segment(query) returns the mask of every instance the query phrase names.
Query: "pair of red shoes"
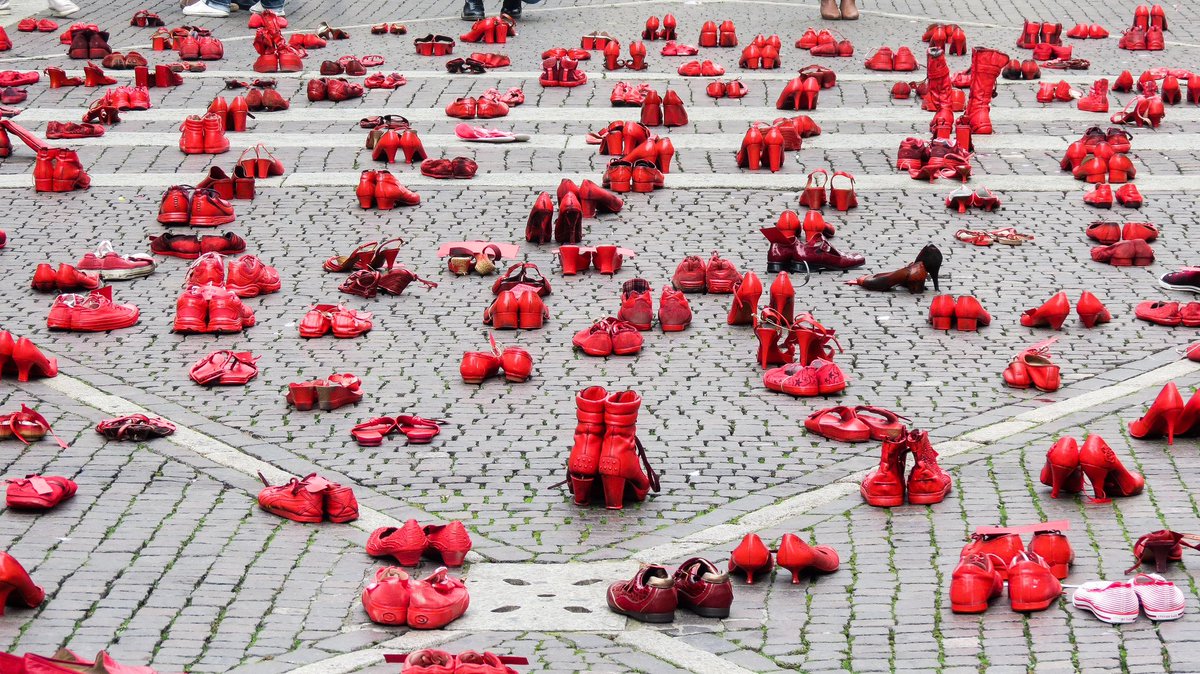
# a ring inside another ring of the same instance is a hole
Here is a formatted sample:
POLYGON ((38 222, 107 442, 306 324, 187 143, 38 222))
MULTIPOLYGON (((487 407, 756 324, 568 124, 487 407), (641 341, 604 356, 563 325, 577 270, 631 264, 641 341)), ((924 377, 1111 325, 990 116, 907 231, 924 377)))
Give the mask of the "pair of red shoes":
POLYGON ((59 29, 59 24, 51 19, 47 18, 38 19, 32 16, 21 20, 17 23, 17 30, 20 32, 42 32, 47 33, 54 32, 59 29))
POLYGON ((1098 24, 1088 24, 1080 23, 1065 33, 1068 37, 1074 39, 1104 39, 1109 37, 1109 32, 1102 26, 1098 24))
POLYGON ((1125 30, 1118 43, 1118 48, 1134 51, 1161 51, 1165 49, 1165 38, 1161 29, 1153 27, 1146 29, 1134 27, 1125 30))
POLYGON ((6 330, 0 330, 0 377, 16 373, 19 381, 24 382, 29 381, 31 377, 54 377, 58 372, 58 367, 56 359, 46 357, 34 343, 26 337, 16 337, 6 330))
POLYGON ((1009 558, 1002 560, 998 555, 973 553, 965 555, 953 572, 950 588, 951 608, 954 613, 981 613, 986 611, 991 600, 1003 594, 1005 583, 998 569, 1005 568, 1008 581, 1008 590, 1012 611, 1027 612, 1045 610, 1062 595, 1062 587, 1060 582, 1053 574, 1047 561, 1035 553, 1022 551, 1009 558))
POLYGON ((516 670, 506 666, 511 664, 524 665, 529 664, 527 658, 515 656, 500 656, 490 652, 465 651, 456 655, 449 652, 435 649, 425 649, 402 655, 385 654, 385 661, 390 663, 401 662, 405 665, 400 674, 446 674, 450 672, 460 672, 478 674, 517 674, 516 670))
POLYGON ((748 91, 746 86, 739 80, 731 80, 726 82, 718 81, 711 82, 706 88, 706 94, 710 97, 718 99, 723 98, 741 99, 747 95, 748 91))
POLYGON ((1035 59, 1028 59, 1023 61, 1018 59, 1011 59, 1001 72, 1001 77, 1008 80, 1033 80, 1040 79, 1041 75, 1040 69, 1035 59))
POLYGON ((629 192, 648 193, 664 187, 664 173, 654 161, 649 159, 642 159, 632 162, 622 159, 615 159, 610 161, 602 178, 602 185, 606 188, 620 194, 629 192))
POLYGON ((906 47, 899 47, 894 54, 891 48, 885 46, 880 48, 876 53, 866 60, 865 67, 870 70, 883 71, 909 72, 917 70, 917 62, 912 52, 906 47))
POLYGON ((766 368, 771 365, 786 365, 797 361, 802 365, 809 365, 820 359, 831 362, 834 358, 833 347, 829 346, 830 341, 837 346, 839 353, 843 351, 836 337, 836 330, 821 325, 811 314, 803 313, 791 318, 794 308, 794 289, 786 272, 779 272, 770 289, 770 307, 764 307, 755 325, 755 333, 760 345, 756 358, 760 366, 766 368))
POLYGON ((193 260, 206 253, 216 253, 224 255, 237 254, 246 251, 246 243, 240 236, 229 232, 219 235, 171 234, 149 235, 150 249, 153 254, 193 260))
POLYGON ((1106 159, 1095 155, 1081 163, 1072 170, 1075 179, 1085 181, 1089 183, 1100 183, 1107 182, 1116 184, 1125 183, 1134 179, 1137 174, 1136 168, 1126 154, 1114 154, 1106 159))
POLYGON ((956 322, 956 328, 960 331, 977 331, 980 326, 989 326, 992 318, 975 297, 967 295, 960 296, 956 299, 950 295, 937 295, 930 304, 929 317, 930 322, 936 330, 950 330, 952 320, 956 322))
POLYGON ((464 42, 471 42, 476 43, 481 42, 490 44, 494 43, 505 44, 509 36, 516 36, 515 21, 507 15, 501 14, 500 16, 481 19, 475 22, 467 33, 460 35, 460 39, 464 42))
POLYGON ((1154 251, 1147 241, 1142 239, 1131 239, 1105 246, 1092 247, 1091 256, 1094 261, 1106 263, 1116 266, 1148 266, 1154 262, 1154 251))
POLYGON ((451 37, 440 35, 428 34, 421 38, 415 38, 413 42, 417 55, 426 56, 444 56, 452 53, 456 43, 451 37))
POLYGON ((1032 49, 1039 44, 1061 45, 1062 23, 1032 22, 1026 19, 1023 25, 1022 31, 1017 41, 1016 46, 1023 49, 1032 49))
POLYGON ((137 323, 140 314, 138 308, 131 304, 116 304, 112 298, 112 286, 106 286, 90 292, 86 297, 73 294, 58 295, 50 309, 47 319, 47 325, 49 329, 83 332, 104 332, 129 327, 137 323))
POLYGON ((353 56, 344 56, 336 61, 328 60, 321 63, 319 70, 319 74, 326 77, 340 75, 344 74, 353 77, 361 77, 367 74, 366 66, 360 60, 353 56))
POLYGON ((472 544, 469 533, 461 521, 455 520, 443 525, 427 525, 423 527, 414 519, 410 519, 401 527, 381 527, 372 532, 366 544, 366 553, 373 557, 393 557, 401 566, 418 566, 423 557, 440 559, 444 566, 454 568, 462 566, 472 544))
POLYGON ((835 56, 848 57, 853 55, 854 51, 852 43, 839 34, 835 36, 832 31, 824 29, 817 31, 809 26, 795 44, 796 48, 808 50, 812 56, 826 56, 831 57, 835 56))
MULTIPOLYGON (((652 329, 654 312, 650 283, 643 279, 633 279, 622 284, 621 306, 617 315, 618 322, 628 322, 641 332, 652 329)), ((693 319, 689 303, 682 292, 669 286, 664 286, 659 302, 658 321, 663 332, 677 332, 685 330, 693 319)), ((580 347, 579 340, 583 332, 576 335, 576 345, 580 347)), ((614 336, 614 351, 617 340, 614 336)))
POLYGON ((288 40, 288 45, 299 50, 318 49, 327 47, 327 41, 314 33, 293 33, 288 40))
MULTIPOLYGON (((1106 183, 1097 184, 1093 192, 1085 194, 1083 200, 1085 204, 1101 208, 1111 208, 1115 199, 1118 204, 1130 208, 1140 208, 1144 202, 1144 198, 1134 183, 1126 183, 1115 191, 1106 183)), ((1150 223, 1127 223, 1126 227, 1134 224, 1139 225, 1150 223)), ((1104 243, 1114 243, 1118 238, 1104 243)), ((1116 226, 1116 223, 1103 223, 1110 225, 1116 226)), ((1115 236, 1120 237, 1119 231, 1115 236)))
POLYGON ((136 67, 145 67, 149 65, 147 59, 139 53, 135 51, 131 51, 124 55, 119 52, 113 52, 105 56, 101 61, 101 65, 105 68, 120 70, 125 69, 132 69, 136 67))
POLYGON ((1050 357, 1049 345, 1056 341, 1055 337, 1027 348, 1014 357, 1002 374, 1003 381, 1008 387, 1023 389, 1033 387, 1046 392, 1057 391, 1061 385, 1061 372, 1059 366, 1053 363, 1050 357))
POLYGON ((708 48, 717 47, 736 47, 738 43, 735 26, 732 20, 726 20, 718 26, 715 22, 707 21, 702 26, 698 43, 702 47, 708 48))
POLYGON ((228 350, 218 350, 196 362, 190 370, 189 377, 198 384, 203 386, 224 385, 245 385, 258 376, 258 369, 256 363, 259 357, 249 352, 235 352, 228 350))
POLYGON ((610 104, 614 107, 640 107, 653 90, 649 84, 643 83, 632 86, 623 81, 619 81, 615 84, 610 97, 610 104))
POLYGON ((39 474, 30 474, 23 478, 6 480, 6 504, 9 508, 25 510, 48 511, 63 501, 71 498, 77 493, 77 484, 68 478, 57 476, 43 476, 39 474))
POLYGON ((756 123, 748 129, 735 156, 737 167, 752 170, 767 168, 773 173, 778 171, 782 168, 785 155, 784 136, 778 128, 772 125, 764 135, 756 123))
POLYGON ((951 55, 965 55, 967 45, 965 31, 956 24, 934 24, 928 26, 921 40, 928 43, 931 48, 944 50, 951 55))
POLYGON ((96 432, 111 440, 141 442, 170 435, 176 430, 175 425, 161 418, 140 414, 132 414, 100 421, 95 428, 96 432))
POLYGON ((168 188, 161 201, 157 222, 168 225, 186 225, 198 227, 212 227, 232 223, 235 219, 234 206, 212 189, 199 189, 188 186, 176 185, 168 188))
POLYGON ((550 57, 543 60, 542 65, 542 72, 538 82, 544 87, 577 87, 587 82, 587 74, 578 68, 578 60, 567 56, 560 57, 550 57))
POLYGON ((78 24, 62 34, 60 40, 69 40, 67 54, 69 58, 83 60, 100 60, 113 51, 108 43, 109 33, 105 31, 100 31, 93 24, 83 28, 78 24))
POLYGON ((216 115, 221 118, 225 131, 242 132, 246 131, 247 119, 251 117, 247 98, 240 96, 236 96, 230 102, 221 96, 216 96, 206 112, 216 115))
POLYGON ((420 204, 420 195, 410 190, 399 182, 397 178, 388 170, 366 170, 362 172, 355 194, 362 209, 392 210, 396 205, 414 206, 420 204))
POLYGON ((511 288, 500 290, 492 304, 484 312, 483 319, 484 325, 490 325, 496 329, 540 329, 549 317, 548 309, 539 295, 538 289, 526 284, 517 284, 511 288))
POLYGON ((633 251, 613 245, 598 245, 594 247, 583 247, 575 245, 562 245, 555 254, 560 258, 563 276, 574 275, 585 272, 594 264, 596 270, 601 274, 612 275, 619 271, 625 258, 634 256, 633 251))
POLYGON ((357 403, 362 400, 361 379, 353 374, 334 374, 325 379, 319 379, 307 382, 289 384, 289 390, 286 396, 286 402, 298 410, 307 411, 315 408, 327 411, 334 410, 344 406, 357 403))
POLYGON ((373 35, 391 34, 396 35, 406 35, 408 31, 406 24, 396 23, 382 23, 371 26, 370 30, 373 35))
MULTIPOLYGON (((582 222, 584 218, 594 217, 599 213, 617 213, 623 208, 624 202, 615 194, 588 180, 584 180, 577 186, 570 179, 564 179, 557 190, 558 204, 558 217, 554 218, 554 201, 549 193, 543 191, 536 199, 527 220, 525 235, 526 240, 533 243, 548 243, 552 238, 560 244, 576 244, 582 240, 582 222)), ((616 262, 609 273, 614 273, 620 264, 616 262)), ((579 262, 577 257, 573 257, 572 261, 578 269, 579 262)), ((582 266, 586 268, 588 264, 586 260, 582 266)))
POLYGON ((382 272, 371 269, 361 269, 351 273, 349 277, 338 287, 341 292, 367 298, 373 298, 380 292, 391 295, 401 295, 412 281, 417 281, 427 288, 435 288, 438 284, 419 277, 401 264, 397 264, 392 268, 382 272))
POLYGON ((205 287, 209 285, 223 286, 241 298, 255 297, 279 291, 281 287, 280 277, 276 269, 262 262, 257 256, 247 255, 228 260, 227 270, 222 254, 214 252, 208 252, 200 255, 189 268, 185 281, 185 287, 205 287))
POLYGON ((795 534, 787 533, 782 536, 780 543, 772 559, 772 552, 757 534, 750 533, 746 535, 739 544, 731 553, 728 567, 731 574, 735 572, 743 573, 746 577, 746 584, 753 584, 755 575, 763 576, 769 574, 776 564, 792 573, 792 584, 799 584, 801 575, 805 573, 832 573, 838 570, 841 561, 834 547, 823 545, 811 546, 795 534))
POLYGON ((214 190, 223 200, 253 200, 255 195, 255 178, 247 173, 246 167, 236 163, 231 176, 218 166, 211 167, 207 175, 196 184, 196 190, 214 190))
POLYGON ((1070 522, 1066 520, 1054 521, 1006 527, 977 527, 971 536, 971 540, 960 551, 960 560, 976 555, 989 556, 1001 578, 1007 580, 1009 576, 1008 560, 1020 553, 1028 551, 1045 560, 1054 578, 1061 580, 1066 578, 1073 563, 1075 556, 1068 539, 1063 532, 1069 530, 1070 522), (1020 534, 1033 534, 1027 548, 1021 538, 1020 534))
POLYGON ((1083 491, 1085 475, 1092 486, 1095 497, 1093 502, 1108 502, 1110 496, 1130 497, 1142 492, 1145 481, 1143 476, 1125 468, 1110 446, 1099 435, 1088 435, 1082 447, 1071 437, 1062 437, 1048 450, 1046 463, 1041 471, 1040 482, 1052 488, 1051 496, 1056 499, 1061 491, 1076 493, 1083 491))
POLYGON ((685 126, 688 122, 688 116, 682 100, 674 90, 669 89, 660 97, 658 93, 652 89, 647 92, 641 107, 641 123, 647 127, 665 126, 669 128, 674 127, 685 126))
POLYGON ((763 376, 764 386, 768 389, 799 397, 809 397, 831 395, 844 391, 848 383, 844 373, 839 366, 831 361, 818 358, 807 364, 793 363, 767 370, 763 376))
POLYGON ((207 113, 202 116, 194 115, 188 116, 181 125, 181 136, 179 144, 180 150, 186 154, 219 154, 229 151, 229 142, 225 135, 225 121, 219 114, 207 113))
POLYGON ((731 294, 742 278, 734 264, 720 257, 718 251, 714 251, 707 262, 699 256, 687 256, 679 263, 672 277, 672 286, 683 292, 706 292, 716 294, 731 294))
POLYGON ((933 448, 925 431, 913 430, 897 440, 887 439, 883 441, 880 465, 863 479, 860 486, 860 492, 867 504, 878 507, 895 507, 907 502, 914 505, 928 505, 942 502, 952 489, 952 480, 949 474, 938 465, 936 452, 933 448), (908 453, 913 455, 914 465, 906 481, 904 476, 908 453))
POLYGON ((205 29, 193 29, 192 33, 180 39, 177 49, 180 60, 185 61, 213 61, 222 59, 224 55, 223 43, 218 39, 214 37, 205 29))
POLYGON ((390 128, 384 131, 378 138, 372 151, 372 159, 376 161, 385 161, 389 163, 395 163, 397 154, 402 154, 404 161, 409 164, 426 159, 428 156, 416 131, 409 129, 404 129, 402 133, 390 128))
POLYGON ((260 73, 289 72, 301 72, 304 68, 302 58, 303 50, 283 43, 266 51, 261 52, 253 65, 253 71, 260 73))
POLYGON ((651 490, 658 493, 660 486, 657 473, 652 469, 636 430, 638 413, 642 403, 641 395, 633 391, 608 392, 601 386, 591 386, 576 395, 577 419, 573 446, 568 460, 566 481, 577 505, 587 505, 602 492, 607 509, 621 510, 626 499, 643 502, 651 490))
POLYGON ((405 76, 399 73, 394 72, 386 74, 381 72, 376 72, 365 78, 363 85, 366 89, 386 89, 393 90, 408 83, 405 76))
POLYGON ((1033 56, 1034 61, 1071 60, 1073 52, 1073 47, 1068 45, 1040 43, 1033 47, 1033 56))
MULTIPOLYGON (((365 588, 362 594, 362 601, 369 618, 376 623, 390 625, 406 625, 415 629, 438 629, 447 625, 465 613, 469 604, 468 590, 462 581, 448 575, 446 567, 440 567, 433 574, 422 580, 411 579, 407 573, 398 567, 385 567, 378 570, 374 581, 365 588)), ((493 670, 459 667, 457 658, 447 659, 436 651, 419 651, 409 654, 404 672, 423 672, 494 671, 503 673, 504 669, 493 670), (435 667, 438 662, 449 662, 447 668, 435 667)), ((482 657, 468 660, 488 660, 482 657)))
POLYGON ((806 429, 824 437, 834 440, 854 443, 872 440, 882 441, 890 439, 895 440, 905 436, 909 429, 899 420, 908 419, 888 410, 873 406, 837 406, 816 411, 809 415, 804 423, 806 429))
POLYGON ((678 608, 688 609, 699 616, 718 619, 728 617, 733 600, 732 584, 728 574, 721 572, 709 559, 693 558, 686 561, 672 574, 659 564, 643 564, 631 580, 612 582, 606 593, 607 604, 613 612, 642 622, 655 623, 672 623, 678 608))
MULTIPOLYGON (((620 159, 624 162, 635 165, 642 163, 648 163, 665 174, 670 172, 671 162, 675 153, 673 143, 669 137, 660 137, 652 135, 643 142, 625 153, 620 159)), ((644 184, 641 189, 634 185, 634 191, 648 192, 662 187, 661 176, 654 176, 654 185, 653 189, 644 184)), ((627 138, 626 143, 633 138, 627 138)))
POLYGON ((1156 438, 1166 435, 1169 446, 1176 435, 1187 436, 1200 434, 1200 393, 1192 395, 1186 405, 1175 383, 1170 382, 1165 385, 1148 410, 1141 418, 1129 424, 1130 436, 1141 439, 1156 438))
POLYGON ((805 186, 799 198, 800 205, 813 209, 821 209, 828 203, 836 210, 844 212, 856 208, 858 204, 855 186, 855 179, 852 174, 842 171, 834 171, 831 176, 825 169, 818 169, 808 175, 805 186), (849 184, 840 186, 834 184, 839 178, 849 184))
POLYGON ((642 40, 664 40, 673 41, 677 39, 677 19, 670 13, 664 15, 660 21, 658 17, 652 16, 647 19, 642 35, 642 40))
POLYGON ((620 60, 621 47, 619 42, 614 39, 608 41, 603 50, 605 62, 605 69, 610 71, 625 68, 638 71, 647 69, 645 60, 647 53, 644 43, 636 41, 630 43, 629 48, 630 60, 620 60))
POLYGON ((49 263, 39 263, 35 269, 31 285, 34 290, 46 292, 51 291, 68 292, 82 290, 94 290, 100 287, 101 281, 98 274, 90 274, 81 272, 72 265, 61 262, 56 271, 49 263))
POLYGON ((679 75, 689 77, 716 77, 724 75, 726 71, 723 67, 710 60, 702 61, 690 61, 678 67, 677 71, 679 75))
MULTIPOLYGON (((43 415, 23 404, 20 411, 0 415, 0 440, 15 438, 27 446, 32 441, 41 439, 48 435, 53 436, 61 448, 68 449, 67 443, 56 435, 43 415)), ((2 615, 3 601, 0 601, 0 615, 2 615)))
POLYGON ((323 101, 340 102, 361 97, 364 92, 363 85, 349 81, 344 78, 321 78, 310 80, 307 85, 307 99, 312 102, 323 101))
POLYGON ((429 419, 413 415, 400 415, 393 417, 386 416, 374 418, 356 425, 351 430, 351 436, 361 446, 373 447, 381 445, 385 437, 397 432, 404 434, 409 444, 429 444, 440 432, 440 426, 448 422, 436 419, 429 419))
MULTIPOLYGON (((144 86, 118 86, 107 89, 100 99, 92 104, 92 107, 113 107, 120 111, 135 110, 141 111, 151 109, 151 103, 148 88, 144 86)), ((91 121, 86 119, 83 121, 91 121)))
MULTIPOLYGON (((1086 231, 1086 236, 1102 244, 1109 245, 1125 240, 1141 240, 1149 242, 1157 239, 1160 232, 1157 226, 1148 222, 1127 222, 1122 225, 1114 222, 1097 221, 1090 224, 1086 231)), ((1129 185, 1125 187, 1133 187, 1129 185)))
MULTIPOLYGON (((602 319, 587 328, 576 333, 572 340, 572 345, 588 355, 596 357, 607 357, 611 355, 635 355, 641 351, 644 341, 637 327, 624 318, 615 318, 610 316, 602 319)), ((652 309, 647 309, 649 313, 652 317, 652 309)))
MULTIPOLYGON (((493 336, 489 335, 489 341, 492 348, 491 352, 465 352, 460 363, 460 374, 464 382, 470 384, 481 384, 503 370, 506 381, 517 383, 525 382, 532 374, 533 362, 531 355, 524 349, 517 347, 507 347, 501 352, 497 345, 493 336)), ((457 566, 457 564, 446 562, 451 566, 457 566)))
POLYGON ((1177 302, 1167 302, 1147 301, 1138 304, 1135 310, 1135 315, 1138 319, 1161 325, 1170 326, 1200 327, 1200 302, 1191 302, 1184 304, 1177 302))
POLYGON ((405 243, 404 239, 398 237, 382 241, 368 241, 355 248, 349 255, 341 256, 332 256, 323 263, 323 269, 328 272, 348 272, 360 269, 373 269, 378 270, 389 269, 394 265, 400 251, 401 246, 405 243))
POLYGON ((356 520, 359 515, 358 504, 351 488, 330 481, 313 473, 302 479, 292 477, 287 484, 272 486, 260 471, 259 476, 266 487, 258 494, 259 505, 263 510, 293 521, 307 523, 318 523, 326 520, 336 523, 344 523, 356 520))
POLYGON ((423 176, 439 179, 471 179, 476 173, 479 167, 474 160, 464 157, 455 157, 451 159, 426 159, 421 163, 420 171, 423 176))
POLYGON ((38 150, 33 170, 33 179, 36 192, 67 192, 90 188, 90 176, 83 168, 76 151, 63 148, 44 148, 38 150))
POLYGON ((241 332, 246 328, 254 326, 256 321, 253 311, 243 303, 236 293, 214 283, 210 283, 203 286, 190 286, 183 291, 177 301, 173 331, 179 333, 220 333, 229 334, 241 332))
POLYGON ((739 67, 752 70, 759 69, 777 69, 781 66, 780 52, 780 38, 776 35, 767 36, 759 35, 752 42, 744 48, 739 61, 739 67))
POLYGON ((338 338, 352 338, 360 336, 371 330, 373 314, 352 309, 337 305, 320 304, 312 306, 298 324, 300 336, 304 338, 315 338, 330 334, 338 338))
POLYGON ((484 96, 477 99, 473 97, 464 97, 456 99, 445 108, 445 112, 450 117, 467 120, 479 118, 484 119, 490 119, 504 117, 509 113, 510 109, 508 105, 497 98, 484 96))
POLYGON ((699 53, 697 47, 683 43, 678 43, 674 41, 668 41, 663 46, 660 52, 661 56, 694 56, 699 53))

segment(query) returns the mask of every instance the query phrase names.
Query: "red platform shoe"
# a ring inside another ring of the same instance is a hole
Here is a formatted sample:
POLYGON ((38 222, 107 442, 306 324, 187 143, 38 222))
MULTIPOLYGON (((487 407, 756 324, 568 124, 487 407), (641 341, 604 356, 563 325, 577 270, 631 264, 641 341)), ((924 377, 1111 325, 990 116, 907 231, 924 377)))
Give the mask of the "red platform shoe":
POLYGON ((0 615, 4 614, 5 605, 23 605, 30 608, 34 608, 41 604, 45 596, 44 590, 33 582, 30 576, 19 562, 8 553, 0 552, 0 615))
POLYGON ((1106 442, 1099 435, 1089 435, 1081 448, 1079 457, 1080 465, 1092 486, 1096 502, 1107 502, 1110 494, 1116 496, 1133 496, 1139 494, 1144 486, 1144 478, 1139 474, 1126 469, 1106 442))
POLYGON ((729 572, 732 574, 736 572, 746 575, 746 584, 753 584, 755 575, 764 576, 770 573, 774 565, 771 552, 757 534, 752 533, 744 536, 743 540, 731 553, 729 561, 729 572))

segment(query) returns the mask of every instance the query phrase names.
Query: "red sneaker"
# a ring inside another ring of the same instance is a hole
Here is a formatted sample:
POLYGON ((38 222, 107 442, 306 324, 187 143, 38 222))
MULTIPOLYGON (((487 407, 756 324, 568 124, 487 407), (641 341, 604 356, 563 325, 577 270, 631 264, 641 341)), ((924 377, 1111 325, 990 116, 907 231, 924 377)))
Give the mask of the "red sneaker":
POLYGON ((707 266, 703 259, 698 256, 687 256, 678 266, 672 278, 673 287, 684 292, 702 292, 706 289, 707 266))
POLYGON ((678 605, 677 595, 673 580, 664 567, 657 565, 644 565, 630 581, 617 581, 609 586, 606 596, 608 605, 613 612, 630 617, 643 622, 660 623, 672 622, 678 605))
POLYGON ((222 198, 215 190, 207 189, 197 189, 193 192, 187 223, 196 227, 212 227, 232 223, 235 219, 234 208, 230 202, 222 198))
POLYGON ((619 320, 628 322, 638 330, 651 330, 653 322, 653 313, 652 290, 648 281, 639 278, 626 281, 622 287, 622 304, 617 316, 619 320))
POLYGON ((61 502, 74 496, 77 490, 77 484, 68 478, 57 476, 44 476, 33 474, 21 479, 11 479, 7 481, 6 502, 9 508, 32 510, 49 510, 61 502))
POLYGON ((260 472, 260 478, 266 486, 258 495, 259 504, 262 509, 287 519, 299 522, 316 523, 323 521, 324 509, 324 491, 328 483, 322 479, 318 482, 311 482, 309 478, 315 478, 315 473, 302 480, 292 477, 287 484, 272 487, 260 472))
POLYGON ((1062 587, 1059 581, 1054 575, 1045 560, 1036 554, 1028 552, 1020 552, 1012 559, 1008 569, 1008 589, 1012 610, 1024 612, 1046 610, 1062 593, 1062 587))
POLYGON ((139 309, 133 305, 115 304, 112 300, 112 286, 107 286, 90 292, 86 297, 72 294, 59 296, 52 307, 47 319, 47 326, 52 329, 88 332, 100 332, 129 327, 137 323, 139 316, 139 309))
POLYGON ((85 254, 76 265, 79 270, 98 272, 101 279, 105 281, 134 279, 150 275, 156 267, 156 263, 151 257, 144 255, 121 255, 116 253, 110 241, 101 241, 95 252, 85 254))
POLYGON ((248 255, 235 259, 229 260, 227 273, 225 277, 225 287, 242 298, 253 297, 279 291, 281 287, 279 275, 276 269, 263 263, 257 256, 248 255))
POLYGON ((685 330, 692 320, 692 313, 686 298, 683 293, 670 287, 664 286, 660 300, 659 309, 659 325, 664 332, 673 332, 685 330))
POLYGON ((955 613, 981 613, 986 611, 990 601, 1003 593, 1004 582, 993 563, 991 555, 973 554, 962 559, 952 575, 950 590, 951 609, 955 613))

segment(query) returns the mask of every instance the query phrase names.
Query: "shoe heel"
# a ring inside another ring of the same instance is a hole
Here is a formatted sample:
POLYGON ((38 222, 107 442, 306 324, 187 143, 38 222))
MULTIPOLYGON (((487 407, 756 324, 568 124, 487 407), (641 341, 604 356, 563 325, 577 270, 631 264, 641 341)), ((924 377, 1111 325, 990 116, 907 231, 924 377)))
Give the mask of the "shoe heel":
POLYGON ((16 590, 15 586, 5 583, 0 583, 0 616, 4 615, 5 608, 8 604, 8 600, 11 594, 16 590))
POLYGON ((952 322, 952 317, 948 316, 936 316, 931 318, 931 322, 934 329, 939 330, 946 331, 950 330, 952 322))
POLYGON ((1051 329, 1056 330, 1060 330, 1067 317, 1066 313, 1061 315, 1057 315, 1047 316, 1047 321, 1051 329))
POLYGON ((1075 472, 1077 468, 1050 464, 1051 485, 1051 498, 1058 498, 1059 494, 1064 486, 1067 485, 1072 476, 1075 472))
POLYGON ((601 475, 602 480, 606 509, 619 510, 623 509, 623 503, 626 479, 619 476, 601 475))
POLYGON ((649 193, 654 191, 654 185, 653 181, 647 182, 639 182, 635 180, 632 183, 632 191, 636 193, 649 193))
POLYGON ((783 146, 771 145, 767 149, 767 160, 769 170, 773 173, 779 171, 782 166, 783 158, 783 146))
POLYGON ((751 144, 744 147, 746 155, 747 168, 750 170, 757 170, 761 167, 762 148, 762 144, 751 144))
POLYGON ((1080 314, 1080 319, 1084 326, 1089 329, 1095 327, 1101 314, 1097 312, 1098 313, 1080 314))
POLYGON ((18 382, 28 382, 29 380, 30 372, 34 364, 32 361, 14 361, 18 371, 18 382))
POLYGON ((374 198, 370 195, 364 195, 357 197, 361 208, 368 211, 372 207, 374 198))
POLYGON ((575 505, 589 505, 589 498, 593 485, 593 478, 577 476, 572 474, 569 478, 575 505))
POLYGON ((520 312, 518 315, 518 321, 516 327, 523 329, 539 329, 543 327, 543 316, 541 312, 520 312))
POLYGON ((957 323, 956 327, 958 331, 976 331, 978 327, 978 319, 974 318, 957 318, 957 323))
POLYGON ((1092 486, 1094 494, 1094 499, 1098 502, 1107 502, 1108 500, 1104 487, 1107 476, 1110 471, 1107 467, 1082 465, 1082 468, 1092 486))
POLYGON ((493 327, 497 329, 517 329, 519 326, 518 313, 513 312, 511 313, 499 313, 493 314, 492 321, 493 327))
POLYGON ((465 552, 444 552, 441 554, 443 565, 450 567, 460 567, 463 565, 466 554, 465 552))
MULTIPOLYGON (((1119 170, 1110 170, 1108 180, 1111 183, 1124 183, 1128 181, 1128 176, 1126 172, 1119 170)), ((1103 177, 1101 174, 1100 179, 1094 182, 1103 182, 1103 177)), ((1087 181, 1092 182, 1090 175, 1087 181)))
POLYGON ((804 567, 802 565, 790 566, 782 564, 778 565, 788 570, 792 575, 791 584, 800 584, 801 580, 801 571, 804 567))

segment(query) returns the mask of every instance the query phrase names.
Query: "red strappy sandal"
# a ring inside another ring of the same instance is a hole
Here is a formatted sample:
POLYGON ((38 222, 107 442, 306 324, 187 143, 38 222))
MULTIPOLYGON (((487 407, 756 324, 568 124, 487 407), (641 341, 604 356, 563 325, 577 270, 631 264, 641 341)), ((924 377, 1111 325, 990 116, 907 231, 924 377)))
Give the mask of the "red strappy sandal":
POLYGON ((20 411, 6 414, 0 415, 0 440, 14 437, 29 446, 31 440, 39 440, 50 434, 64 450, 68 448, 67 443, 56 435, 43 415, 23 404, 20 411))

